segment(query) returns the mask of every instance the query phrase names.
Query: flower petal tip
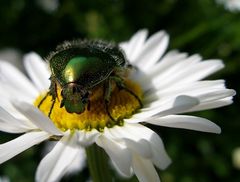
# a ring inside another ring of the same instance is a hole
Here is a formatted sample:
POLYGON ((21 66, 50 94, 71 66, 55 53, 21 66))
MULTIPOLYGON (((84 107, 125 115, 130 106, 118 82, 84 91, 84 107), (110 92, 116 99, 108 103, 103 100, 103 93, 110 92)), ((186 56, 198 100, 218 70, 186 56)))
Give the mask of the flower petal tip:
POLYGON ((216 124, 215 133, 213 130, 213 133, 220 134, 222 133, 220 132, 222 132, 220 127, 217 125, 216 124))
POLYGON ((166 158, 165 165, 160 169, 164 170, 168 168, 172 163, 172 161, 169 157, 167 160, 166 158))
POLYGON ((144 28, 139 30, 135 33, 137 34, 139 33, 143 34, 146 34, 147 36, 148 32, 148 29, 144 28))
POLYGON ((231 94, 231 96, 235 96, 237 94, 235 90, 231 89, 230 88, 231 94))

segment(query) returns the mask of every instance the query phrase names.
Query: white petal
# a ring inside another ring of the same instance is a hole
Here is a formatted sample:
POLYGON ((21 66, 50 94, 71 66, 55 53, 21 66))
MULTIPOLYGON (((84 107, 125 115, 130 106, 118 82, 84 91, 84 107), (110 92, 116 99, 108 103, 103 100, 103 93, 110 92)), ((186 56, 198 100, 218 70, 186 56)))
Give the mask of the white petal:
MULTIPOLYGON (((178 81, 173 83, 177 84, 176 83, 181 80, 179 80, 179 74, 183 73, 181 72, 187 72, 185 71, 190 70, 189 67, 195 66, 199 64, 200 64, 201 58, 202 60, 201 56, 197 55, 193 55, 189 57, 188 57, 185 59, 176 60, 175 63, 163 69, 159 70, 153 74, 152 75, 152 82, 156 88, 156 89, 165 88, 163 86, 168 84, 171 80, 172 83, 175 79, 176 80, 178 81)), ((161 62, 159 62, 160 66, 159 65, 160 69, 162 66, 161 62)), ((165 65, 167 64, 163 64, 163 66, 165 65)), ((158 67, 157 64, 156 67, 158 67)))
POLYGON ((189 84, 183 87, 181 86, 178 87, 160 90, 156 92, 155 96, 154 93, 149 93, 146 97, 144 102, 149 102, 151 103, 149 109, 160 107, 165 103, 165 107, 169 99, 174 98, 178 95, 187 95, 191 97, 193 97, 199 100, 199 104, 193 107, 188 110, 186 110, 186 112, 193 111, 202 110, 202 108, 208 108, 206 107, 212 108, 219 107, 230 104, 232 102, 224 102, 220 101, 219 104, 214 104, 218 101, 216 100, 221 100, 227 98, 231 99, 236 93, 234 90, 228 89, 225 88, 224 81, 220 80, 215 80, 217 81, 203 81, 195 82, 191 84, 189 84))
POLYGON ((188 110, 188 112, 197 111, 199 111, 209 109, 217 108, 229 105, 233 103, 233 97, 229 97, 219 100, 208 102, 201 103, 198 105, 188 110))
POLYGON ((199 104, 199 103, 198 99, 193 97, 182 95, 179 96, 171 99, 164 102, 162 102, 158 103, 155 105, 149 106, 151 107, 141 109, 141 112, 134 115, 129 119, 125 119, 123 120, 129 123, 133 123, 147 121, 149 117, 158 116, 163 116, 171 114, 175 114, 184 112, 199 104))
POLYGON ((45 140, 51 136, 45 132, 29 132, 15 139, 0 145, 0 164, 10 159, 18 154, 35 145, 45 140))
POLYGON ((186 59, 188 55, 187 53, 179 53, 178 51, 175 50, 171 51, 170 51, 165 55, 164 56, 160 61, 156 63, 156 65, 152 68, 151 72, 145 74, 148 74, 152 76, 152 78, 154 78, 156 74, 157 75, 165 70, 169 69, 169 68, 175 64, 179 63, 181 61, 186 59))
POLYGON ((228 89, 224 89, 218 88, 220 89, 214 88, 216 89, 210 89, 195 91, 194 93, 194 88, 192 92, 190 91, 189 95, 195 97, 199 100, 200 103, 197 105, 193 107, 188 110, 185 111, 187 112, 194 111, 198 111, 208 109, 216 108, 231 104, 233 96, 236 94, 235 90, 228 89))
POLYGON ((62 132, 57 128, 56 127, 50 119, 46 116, 39 110, 35 107, 34 106, 24 102, 16 102, 12 105, 16 106, 14 107, 21 112, 27 118, 34 124, 39 128, 44 131, 45 131, 54 135, 62 135, 62 132))
POLYGON ((139 69, 143 70, 147 70, 153 66, 162 56, 166 49, 168 45, 169 39, 169 37, 166 32, 162 31, 156 33, 149 38, 145 44, 143 49, 134 62, 139 69))
POLYGON ((187 54, 185 53, 179 53, 176 51, 172 51, 168 53, 150 69, 144 71, 144 73, 139 70, 138 71, 133 78, 141 83, 145 83, 144 84, 143 88, 145 92, 153 88, 155 84, 156 90, 158 87, 158 82, 161 82, 168 78, 176 72, 179 71, 180 64, 184 64, 181 62, 188 62, 187 65, 192 64, 192 63, 201 59, 201 57, 197 55, 192 56, 187 59, 187 54))
POLYGON ((29 75, 40 92, 48 89, 50 85, 50 81, 49 80, 50 76, 50 72, 47 65, 38 54, 32 52, 24 56, 24 65, 29 75))
POLYGON ((206 80, 208 81, 199 81, 187 84, 183 86, 181 85, 177 85, 174 87, 169 87, 164 89, 160 89, 155 91, 149 92, 145 95, 144 100, 149 102, 158 99, 166 98, 171 97, 176 97, 176 95, 184 95, 195 96, 206 93, 225 89, 225 81, 223 80, 216 80, 210 81, 206 80))
POLYGON ((229 89, 224 89, 220 90, 220 89, 217 91, 212 91, 208 93, 206 93, 199 95, 195 96, 199 99, 200 103, 199 105, 195 106, 194 107, 189 109, 187 112, 192 111, 197 111, 201 110, 208 109, 216 108, 231 104, 232 102, 233 96, 237 93, 233 90, 229 89))
POLYGON ((27 131, 28 131, 28 129, 19 127, 18 126, 10 125, 9 125, 0 118, 0 131, 6 132, 9 133, 23 133, 27 131))
POLYGON ((160 182, 159 176, 158 175, 151 161, 147 159, 145 159, 141 157, 136 154, 134 155, 133 156, 133 168, 134 172, 136 175, 139 181, 140 182, 160 182))
POLYGON ((79 145, 78 147, 78 152, 77 157, 76 155, 74 159, 71 163, 66 170, 67 170, 66 173, 66 175, 70 174, 74 174, 78 172, 83 170, 83 169, 86 165, 86 154, 85 149, 80 147, 79 145))
MULTIPOLYGON (((79 152, 78 154, 72 162, 68 167, 65 175, 73 174, 82 170, 86 165, 86 153, 84 148, 81 148, 79 145, 78 150, 79 148, 79 152)), ((51 151, 58 142, 59 141, 48 141, 44 147, 43 154, 44 156, 51 151)))
POLYGON ((134 60, 139 53, 141 53, 141 50, 143 46, 148 33, 149 32, 145 29, 144 29, 142 30, 141 30, 134 34, 128 43, 123 46, 123 44, 120 45, 123 49, 125 52, 128 59, 132 64, 134 60))
POLYGON ((209 102, 222 99, 232 96, 234 96, 236 94, 235 90, 229 89, 224 89, 222 90, 214 91, 207 93, 199 95, 197 97, 200 101, 201 102, 209 102))
POLYGON ((117 45, 121 46, 119 47, 122 48, 124 51, 126 55, 126 51, 128 50, 128 43, 129 45, 128 41, 124 41, 126 42, 122 42, 117 45))
POLYGON ((146 158, 150 158, 152 157, 152 153, 151 148, 149 143, 150 142, 145 139, 144 135, 139 135, 137 130, 136 132, 136 128, 131 128, 127 126, 129 125, 126 125, 119 127, 120 126, 116 126, 108 130, 109 131, 105 130, 104 134, 108 136, 109 137, 113 137, 118 140, 123 140, 127 147, 136 153, 146 158), (111 136, 108 135, 108 131, 109 133, 111 136))
POLYGON ((18 100, 20 99, 26 101, 26 102, 31 103, 33 102, 35 98, 32 97, 28 95, 22 91, 20 91, 14 87, 13 87, 9 84, 8 83, 4 83, 1 81, 0 80, 1 91, 0 89, 0 94, 1 98, 4 98, 8 100, 18 100))
POLYGON ((155 132, 148 128, 140 124, 129 124, 125 123, 126 127, 133 132, 134 132, 134 135, 144 138, 145 140, 149 142, 152 152, 152 158, 151 156, 152 161, 157 167, 161 169, 166 169, 164 168, 168 167, 171 162, 171 160, 168 155, 164 147, 163 143, 161 139, 155 132))
POLYGON ((179 77, 183 78, 185 79, 181 79, 179 84, 184 83, 191 82, 195 81, 200 80, 214 73, 223 68, 224 68, 224 64, 223 64, 222 60, 205 60, 195 65, 189 66, 188 69, 183 72, 179 77))
POLYGON ((86 147, 94 143, 95 143, 96 139, 101 135, 100 132, 95 129, 93 129, 90 131, 80 130, 76 132, 77 137, 78 139, 78 143, 84 147, 86 147))
POLYGON ((179 62, 184 59, 186 59, 187 55, 186 53, 179 53, 176 51, 170 51, 159 61, 153 66, 150 70, 143 72, 139 69, 138 68, 135 72, 131 72, 131 73, 130 77, 137 82, 139 82, 139 83, 144 91, 147 91, 153 88, 152 79, 154 79, 159 73, 163 72, 173 65, 179 62))
MULTIPOLYGON (((0 103, 0 107, 7 111, 7 112, 13 116, 17 119, 20 120, 26 124, 24 125, 27 125, 32 128, 36 128, 36 126, 32 123, 22 114, 14 107, 12 103, 15 102, 17 102, 18 98, 14 99, 15 98, 9 98, 3 97, 2 99, 1 90, 0 92, 1 101, 0 103)), ((28 102, 27 100, 26 102, 28 102)))
POLYGON ((68 136, 64 136, 56 145, 51 152, 44 157, 40 163, 37 170, 36 175, 36 181, 39 182, 52 182, 59 181, 61 177, 65 174, 67 170, 79 153, 79 148, 75 145, 76 143, 76 137, 70 135, 68 136))
POLYGON ((131 156, 130 152, 127 147, 115 141, 108 138, 103 135, 99 137, 96 142, 97 144, 98 145, 104 149, 111 159, 114 165, 121 174, 127 177, 129 177, 132 175, 131 168, 131 156))
MULTIPOLYGON (((171 68, 171 74, 167 73, 168 74, 162 74, 154 78, 153 81, 154 86, 158 89, 163 89, 168 87, 172 87, 178 85, 182 85, 196 81, 200 80, 223 68, 224 67, 223 63, 219 60, 207 60, 209 61, 204 61, 194 64, 188 65, 181 65, 176 71, 172 72, 174 68, 175 67, 171 68)), ((182 62, 185 63, 187 62, 182 62)))
POLYGON ((0 130, 5 132, 12 133, 22 133, 30 130, 37 129, 37 128, 32 125, 28 122, 23 120, 19 120, 14 117, 2 108, 0 106, 0 130))
POLYGON ((151 119, 147 122, 156 125, 169 127, 178 128, 188 129, 193 130, 207 132, 215 133, 219 133, 221 132, 221 128, 214 123, 204 118, 197 117, 193 116, 179 115, 171 115, 163 117, 155 118, 152 121, 151 119))
POLYGON ((2 97, 1 92, 0 95, 1 99, 0 106, 1 107, 5 110, 9 112, 11 114, 16 118, 22 120, 26 120, 26 118, 18 111, 14 108, 11 102, 12 101, 5 97, 2 97))
POLYGON ((10 85, 14 88, 20 92, 24 93, 27 96, 25 97, 36 98, 38 94, 38 92, 31 82, 27 79, 27 77, 13 66, 10 64, 6 62, 0 62, 0 80, 10 85))

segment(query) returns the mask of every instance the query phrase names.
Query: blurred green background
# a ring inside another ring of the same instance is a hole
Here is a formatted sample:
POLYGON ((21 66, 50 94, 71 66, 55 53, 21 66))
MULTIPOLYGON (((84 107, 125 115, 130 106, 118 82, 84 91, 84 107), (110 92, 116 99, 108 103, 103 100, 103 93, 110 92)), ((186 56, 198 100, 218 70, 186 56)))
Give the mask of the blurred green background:
MULTIPOLYGON (((225 9, 223 5, 217 3, 213 0, 94 0, 59 0, 0 0, 0 51, 9 48, 17 49, 20 56, 31 51, 35 51, 44 57, 59 43, 65 40, 76 38, 99 38, 118 42, 126 40, 139 29, 147 28, 151 34, 164 28, 171 36, 169 49, 177 49, 191 54, 198 53, 202 55, 204 59, 215 58, 223 59, 226 67, 218 73, 212 76, 210 79, 225 78, 228 87, 239 91, 240 47, 240 12, 231 12, 225 9)), ((234 98, 234 104, 223 108, 193 114, 205 117, 217 123, 222 129, 221 135, 203 133, 185 130, 160 127, 151 128, 159 133, 163 140, 167 150, 173 161, 172 165, 164 171, 159 171, 162 182, 210 182, 214 181, 235 182, 240 181, 240 170, 233 166, 232 155, 234 149, 240 146, 240 134, 239 95, 234 98)), ((35 170, 42 157, 41 155, 43 144, 28 150, 8 161, 0 166, 0 180, 2 176, 9 177, 11 181, 26 182, 34 181, 35 170)), ((82 172, 70 177, 66 177, 61 181, 87 181, 88 172, 86 167, 82 172)), ((0 132, 0 142, 3 143, 17 136, 9 135, 0 132)), ((134 178, 122 181, 137 181, 134 178)))

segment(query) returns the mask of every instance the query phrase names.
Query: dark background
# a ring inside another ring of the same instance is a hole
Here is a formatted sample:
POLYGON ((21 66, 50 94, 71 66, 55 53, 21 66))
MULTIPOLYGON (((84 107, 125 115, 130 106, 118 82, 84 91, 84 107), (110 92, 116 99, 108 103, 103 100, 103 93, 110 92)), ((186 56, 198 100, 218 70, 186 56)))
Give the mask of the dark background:
MULTIPOLYGON (((139 29, 147 28, 151 34, 164 28, 171 36, 169 49, 177 49, 191 54, 198 53, 202 55, 204 59, 221 58, 227 67, 209 78, 214 79, 221 78, 226 79, 227 87, 232 88, 239 92, 240 46, 240 12, 230 12, 213 0, 94 0, 83 1, 79 0, 60 0, 57 8, 44 7, 41 0, 0 0, 0 50, 7 48, 15 48, 22 54, 34 51, 44 57, 60 43, 65 40, 76 38, 99 38, 118 42, 126 40, 139 29)), ((233 150, 240 146, 239 95, 234 98, 234 104, 227 107, 196 113, 194 115, 205 117, 217 123, 222 129, 221 135, 204 133, 185 130, 160 127, 152 128, 159 133, 163 140, 167 150, 173 161, 172 165, 164 171, 160 171, 161 181, 166 182, 209 182, 216 181, 235 182, 240 181, 240 170, 233 166, 232 157, 233 150)), ((40 163, 43 143, 26 151, 1 165, 0 170, 0 176, 9 177, 11 181, 26 182, 34 181, 34 175, 39 161, 40 163)), ((61 181, 87 181, 88 171, 86 167, 82 172, 73 176, 65 178, 61 181)), ((5 142, 17 136, 0 133, 0 143, 5 142)), ((136 181, 135 177, 128 181, 136 181)))

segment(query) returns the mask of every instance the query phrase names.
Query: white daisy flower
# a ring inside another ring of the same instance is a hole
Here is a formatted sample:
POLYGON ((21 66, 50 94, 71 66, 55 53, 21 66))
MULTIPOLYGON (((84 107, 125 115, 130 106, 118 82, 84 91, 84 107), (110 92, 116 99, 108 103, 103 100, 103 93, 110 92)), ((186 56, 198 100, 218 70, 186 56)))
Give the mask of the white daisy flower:
MULTIPOLYGON (((81 114, 69 114, 65 109, 60 107, 61 96, 58 89, 58 97, 53 105, 51 96, 46 95, 49 85, 50 72, 46 63, 35 53, 28 54, 23 61, 31 81, 11 65, 5 62, 0 62, 0 82, 1 88, 0 130, 9 133, 24 133, 20 137, 0 145, 0 163, 4 162, 34 145, 50 138, 60 140, 51 151, 41 160, 36 173, 36 181, 58 181, 64 174, 79 153, 82 147, 87 147, 94 143, 107 153, 118 172, 124 176, 129 177, 135 174, 140 182, 156 181, 160 180, 155 168, 164 169, 172 162, 166 152, 161 138, 153 131, 146 126, 147 123, 162 126, 188 129, 207 132, 220 133, 221 129, 217 125, 206 119, 199 117, 179 114, 220 107, 231 104, 235 90, 225 89, 224 80, 218 80, 212 81, 208 80, 200 81, 224 67, 221 60, 204 60, 198 55, 188 56, 187 54, 171 51, 164 55, 168 45, 169 37, 163 30, 147 38, 147 30, 140 30, 128 41, 120 44, 125 53, 128 60, 137 69, 125 81, 126 87, 134 93, 136 97, 125 91, 114 87, 110 100, 109 112, 106 112, 103 102, 103 87, 97 87, 90 99, 91 105, 90 109, 81 114), (117 122, 109 120, 110 113, 117 122), (138 97, 144 105, 139 109, 140 104, 138 97), (51 109, 50 118, 48 116, 51 109)), ((92 151, 87 149, 87 156, 92 151)))
POLYGON ((235 12, 240 11, 240 0, 215 0, 218 2, 216 3, 223 4, 225 8, 226 9, 230 11, 235 12))

